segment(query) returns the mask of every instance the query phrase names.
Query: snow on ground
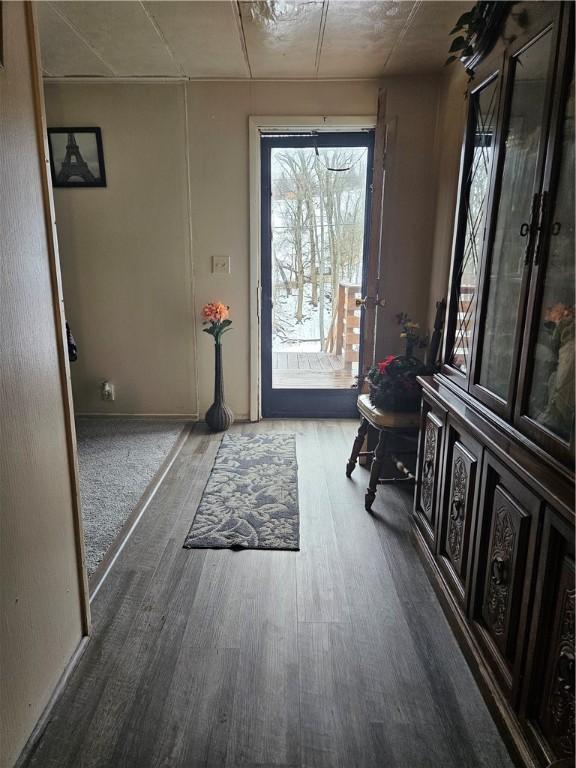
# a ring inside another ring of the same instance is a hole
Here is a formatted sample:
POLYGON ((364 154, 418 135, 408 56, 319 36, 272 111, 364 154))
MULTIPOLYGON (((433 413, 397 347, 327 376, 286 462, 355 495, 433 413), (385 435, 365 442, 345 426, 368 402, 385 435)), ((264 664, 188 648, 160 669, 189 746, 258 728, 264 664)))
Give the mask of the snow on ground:
MULTIPOLYGON (((320 330, 319 326, 320 308, 312 306, 311 299, 312 286, 307 282, 304 286, 303 321, 298 323, 295 318, 298 298, 298 288, 293 288, 290 296, 286 296, 286 292, 283 284, 276 285, 272 323, 273 329, 273 352, 320 352, 322 348, 320 340, 320 330)), ((332 318, 332 301, 328 292, 325 299, 324 314, 324 335, 328 333, 332 318)))

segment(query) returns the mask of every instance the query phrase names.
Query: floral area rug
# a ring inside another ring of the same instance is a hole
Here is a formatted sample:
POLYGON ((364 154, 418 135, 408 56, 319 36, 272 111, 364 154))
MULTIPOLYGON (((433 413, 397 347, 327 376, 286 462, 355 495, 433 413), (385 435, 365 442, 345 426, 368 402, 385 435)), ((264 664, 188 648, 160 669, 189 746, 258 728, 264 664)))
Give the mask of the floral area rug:
POLYGON ((299 550, 298 484, 295 439, 293 434, 259 434, 247 435, 232 433, 224 436, 192 525, 184 544, 184 548, 239 548, 299 550))

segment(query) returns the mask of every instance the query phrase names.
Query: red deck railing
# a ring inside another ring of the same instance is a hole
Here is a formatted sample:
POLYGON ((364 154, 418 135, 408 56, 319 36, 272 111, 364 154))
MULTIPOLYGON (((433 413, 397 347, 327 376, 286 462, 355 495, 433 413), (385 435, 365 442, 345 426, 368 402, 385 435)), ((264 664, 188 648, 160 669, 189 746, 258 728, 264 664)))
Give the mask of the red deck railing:
POLYGON ((359 361, 360 327, 360 314, 355 302, 360 295, 361 286, 356 284, 340 283, 338 287, 338 295, 330 327, 326 339, 326 351, 343 359, 344 368, 350 370, 353 363, 359 361))

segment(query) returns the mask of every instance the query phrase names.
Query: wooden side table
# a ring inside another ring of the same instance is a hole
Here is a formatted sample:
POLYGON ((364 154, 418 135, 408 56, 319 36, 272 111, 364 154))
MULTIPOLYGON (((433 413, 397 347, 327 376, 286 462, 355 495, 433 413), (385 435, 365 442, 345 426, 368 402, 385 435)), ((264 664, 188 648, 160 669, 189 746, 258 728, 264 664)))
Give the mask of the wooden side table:
POLYGON ((369 484, 365 496, 365 509, 370 513, 375 496, 378 484, 393 482, 414 482, 414 477, 400 461, 394 461, 401 472, 401 476, 386 478, 380 477, 381 465, 388 451, 388 438, 392 436, 417 437, 421 415, 417 412, 400 412, 384 411, 377 408, 371 403, 368 394, 359 395, 357 405, 361 418, 361 423, 353 445, 352 452, 346 467, 346 476, 350 478, 355 467, 359 456, 372 455, 372 459, 369 484), (369 426, 378 431, 378 442, 374 451, 362 452, 362 448, 369 426))

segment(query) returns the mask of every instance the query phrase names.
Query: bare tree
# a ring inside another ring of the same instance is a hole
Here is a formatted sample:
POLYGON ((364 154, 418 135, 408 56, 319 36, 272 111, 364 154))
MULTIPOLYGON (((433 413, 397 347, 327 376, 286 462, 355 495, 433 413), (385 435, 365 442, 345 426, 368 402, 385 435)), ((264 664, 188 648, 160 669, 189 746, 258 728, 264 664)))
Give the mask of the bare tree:
POLYGON ((354 152, 348 149, 336 149, 330 152, 313 151, 309 148, 287 149, 275 156, 281 172, 275 181, 276 214, 281 222, 275 229, 278 245, 274 255, 277 270, 287 297, 296 289, 295 320, 300 324, 305 316, 305 295, 309 295, 309 305, 318 308, 319 334, 323 349, 325 345, 325 313, 331 309, 335 313, 339 282, 355 280, 362 257, 365 165, 360 165, 354 152))

